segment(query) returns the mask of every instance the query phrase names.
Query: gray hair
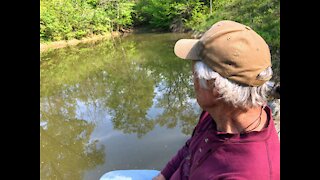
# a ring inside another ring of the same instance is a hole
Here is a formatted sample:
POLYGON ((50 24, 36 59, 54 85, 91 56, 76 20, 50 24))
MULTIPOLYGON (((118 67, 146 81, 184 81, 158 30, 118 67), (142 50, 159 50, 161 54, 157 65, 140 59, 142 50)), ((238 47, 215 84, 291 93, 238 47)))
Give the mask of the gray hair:
MULTIPOLYGON (((267 102, 267 93, 270 89, 267 83, 257 87, 243 86, 237 84, 221 76, 216 72, 209 68, 207 65, 200 61, 197 61, 194 66, 195 76, 199 79, 200 87, 206 89, 210 89, 207 85, 206 80, 210 80, 214 79, 213 83, 209 85, 216 88, 216 89, 221 96, 221 99, 232 104, 233 106, 238 107, 251 108, 265 105, 267 102)), ((266 77, 272 75, 272 71, 271 66, 264 71, 259 74, 259 77, 266 77)))

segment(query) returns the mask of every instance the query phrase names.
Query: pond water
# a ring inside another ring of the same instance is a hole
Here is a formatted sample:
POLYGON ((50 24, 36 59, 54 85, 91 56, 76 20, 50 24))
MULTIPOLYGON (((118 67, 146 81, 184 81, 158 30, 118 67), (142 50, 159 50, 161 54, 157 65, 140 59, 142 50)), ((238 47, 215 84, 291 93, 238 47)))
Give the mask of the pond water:
POLYGON ((98 179, 107 171, 122 169, 152 169, 161 170, 165 165, 190 136, 201 110, 195 100, 192 81, 191 62, 181 60, 174 55, 173 48, 176 41, 181 38, 189 38, 188 34, 160 33, 144 33, 140 34, 133 34, 123 37, 61 49, 41 54, 40 73, 40 179, 82 179, 89 180, 98 179))

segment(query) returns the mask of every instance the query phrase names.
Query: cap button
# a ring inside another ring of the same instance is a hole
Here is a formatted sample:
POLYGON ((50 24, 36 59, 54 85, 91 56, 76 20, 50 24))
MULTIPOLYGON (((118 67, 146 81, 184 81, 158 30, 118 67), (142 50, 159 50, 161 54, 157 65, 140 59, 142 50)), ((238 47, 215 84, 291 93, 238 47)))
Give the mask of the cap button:
POLYGON ((246 29, 250 30, 252 29, 248 26, 245 26, 246 29))

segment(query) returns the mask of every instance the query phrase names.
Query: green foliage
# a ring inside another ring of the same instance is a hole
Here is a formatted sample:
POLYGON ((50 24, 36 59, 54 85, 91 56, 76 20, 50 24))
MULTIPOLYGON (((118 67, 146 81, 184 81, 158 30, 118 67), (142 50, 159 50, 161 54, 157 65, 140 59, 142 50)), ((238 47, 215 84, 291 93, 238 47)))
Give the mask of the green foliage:
POLYGON ((195 13, 190 20, 186 24, 186 26, 191 28, 193 31, 204 32, 209 28, 215 23, 221 20, 231 20, 245 24, 249 26, 253 29, 265 39, 271 50, 273 67, 275 74, 274 79, 278 80, 280 72, 280 5, 280 0, 220 0, 213 2, 213 11, 211 16, 209 12, 205 15, 201 12, 200 14, 195 13))
POLYGON ((135 19, 140 22, 136 24, 147 24, 154 28, 165 30, 174 30, 177 23, 180 27, 187 20, 191 17, 193 12, 202 8, 200 8, 203 3, 198 0, 182 0, 178 1, 172 0, 139 0, 134 8, 136 12, 135 19))
POLYGON ((187 20, 185 24, 186 27, 191 29, 194 30, 198 30, 200 29, 199 26, 200 25, 204 23, 206 23, 208 17, 208 13, 207 12, 209 11, 207 6, 195 6, 197 7, 193 9, 191 13, 192 14, 190 19, 187 20))
POLYGON ((120 27, 125 27, 132 24, 133 21, 132 18, 131 14, 133 10, 134 3, 126 2, 120 2, 119 5, 119 16, 120 17, 116 18, 116 23, 120 25, 120 27))
POLYGON ((280 0, 258 0, 254 1, 250 0, 225 0, 226 4, 220 5, 220 8, 216 9, 211 16, 209 16, 206 22, 201 24, 198 29, 203 30, 208 28, 217 21, 225 19, 232 20, 245 24, 249 25, 251 27, 257 32, 267 41, 270 46, 275 47, 280 47, 280 0))
POLYGON ((50 41, 66 40, 75 38, 79 39, 94 34, 103 34, 112 31, 130 27, 132 23, 132 15, 134 3, 130 1, 120 0, 109 1, 99 0, 50 0, 52 1, 44 0, 40 0, 40 38, 41 42, 50 41))

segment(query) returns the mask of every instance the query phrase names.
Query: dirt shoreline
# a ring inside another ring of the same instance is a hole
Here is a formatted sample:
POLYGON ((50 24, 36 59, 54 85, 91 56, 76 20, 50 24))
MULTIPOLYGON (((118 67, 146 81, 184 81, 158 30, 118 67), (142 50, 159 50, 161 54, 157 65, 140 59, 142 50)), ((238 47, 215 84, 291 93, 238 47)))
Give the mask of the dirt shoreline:
POLYGON ((80 39, 82 40, 74 39, 65 41, 67 40, 64 40, 51 42, 45 43, 40 43, 40 53, 55 49, 63 48, 65 47, 78 45, 80 43, 88 43, 93 42, 104 39, 108 39, 113 37, 117 37, 121 35, 123 33, 117 32, 113 32, 111 33, 110 33, 102 35, 95 35, 88 37, 80 39))

